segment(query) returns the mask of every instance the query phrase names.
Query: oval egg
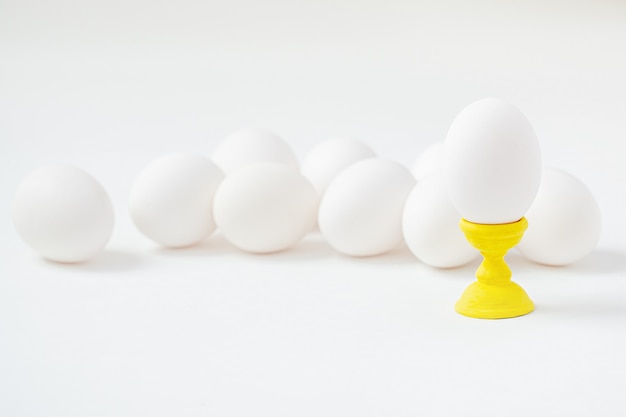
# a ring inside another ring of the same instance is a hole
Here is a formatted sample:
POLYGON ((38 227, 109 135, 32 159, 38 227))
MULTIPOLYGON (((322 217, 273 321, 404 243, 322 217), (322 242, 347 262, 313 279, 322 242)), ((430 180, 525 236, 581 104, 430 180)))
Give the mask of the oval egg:
POLYGON ((461 266, 470 262, 478 257, 479 252, 470 245, 459 226, 461 217, 457 210, 451 204, 445 191, 443 175, 434 174, 418 182, 407 199, 403 215, 403 231, 405 240, 412 253, 425 264, 439 268, 451 268, 461 266))
POLYGON ((214 194, 224 175, 217 165, 208 159, 199 155, 184 153, 172 153, 157 158, 144 168, 133 183, 129 198, 129 211, 134 224, 144 236, 164 247, 177 248, 194 245, 212 234, 216 227, 212 211, 214 194))
POLYGON ((300 173, 282 164, 271 162, 259 162, 245 167, 226 177, 217 190, 214 201, 214 214, 216 223, 224 237, 233 245, 245 251, 256 253, 269 253, 285 250, 299 242, 314 226, 316 218, 318 198, 314 188, 300 173))
POLYGON ((538 189, 541 177, 541 154, 537 138, 531 125, 525 116, 514 106, 500 99, 489 98, 477 101, 469 105, 455 118, 447 134, 444 165, 447 191, 452 203, 464 218, 472 223, 491 224, 502 224, 518 221, 526 212, 532 204, 538 189))
POLYGON ((441 170, 443 166, 445 143, 444 141, 438 141, 427 147, 418 157, 413 165, 411 170, 417 181, 419 181, 441 170))
POLYGON ((292 149, 283 139, 272 132, 259 129, 241 129, 231 134, 222 140, 212 155, 212 159, 226 175, 228 175, 241 168, 254 163, 261 162, 274 162, 283 164, 297 170, 299 166, 298 161, 292 149))
POLYGON ((105 190, 97 180, 82 169, 73 166, 60 164, 54 164, 41 167, 31 173, 22 180, 17 189, 12 204, 12 213, 15 226, 21 238, 43 257, 49 260, 64 263, 75 263, 87 261, 92 258, 102 250, 110 239, 114 224, 114 213, 110 198, 105 190))
POLYGON ((589 189, 576 177, 560 169, 545 167, 540 188, 536 198, 526 216, 529 223, 528 229, 517 248, 527 259, 541 264, 559 266, 571 264, 587 256, 595 247, 600 237, 602 225, 601 214, 597 202, 589 189))
POLYGON ((331 246, 338 251, 351 256, 369 256, 382 254, 396 247, 402 240, 402 213, 406 199, 416 182, 410 171, 405 167, 395 162, 378 158, 371 158, 355 163, 341 172, 329 186, 320 204, 318 220, 320 231, 331 246))
POLYGON ((304 176, 311 182, 316 189, 321 198, 324 194, 328 186, 337 175, 343 170, 349 166, 361 160, 377 156, 369 146, 358 140, 346 137, 335 137, 322 142, 314 147, 303 161, 301 171, 304 176))

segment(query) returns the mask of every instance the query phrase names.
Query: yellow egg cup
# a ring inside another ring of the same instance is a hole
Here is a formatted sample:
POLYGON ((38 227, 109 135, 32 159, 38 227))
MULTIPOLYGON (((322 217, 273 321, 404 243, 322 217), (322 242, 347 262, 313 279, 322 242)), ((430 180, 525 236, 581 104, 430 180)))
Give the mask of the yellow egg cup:
POLYGON ((469 317, 485 319, 495 319, 510 318, 524 315, 534 311, 534 304, 522 287, 511 281, 512 274, 504 258, 509 249, 518 244, 529 224, 525 218, 521 218, 518 222, 503 224, 476 224, 461 218, 460 226, 468 241, 483 254, 484 259, 476 272, 477 281, 468 286, 456 304, 455 308, 458 313, 469 317))

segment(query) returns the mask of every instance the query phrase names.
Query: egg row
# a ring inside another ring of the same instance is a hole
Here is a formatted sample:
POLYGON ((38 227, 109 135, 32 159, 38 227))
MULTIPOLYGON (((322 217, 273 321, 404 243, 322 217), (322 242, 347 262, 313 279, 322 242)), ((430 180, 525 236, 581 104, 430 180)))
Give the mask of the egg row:
MULTIPOLYGON (((374 256, 390 251, 404 240, 415 256, 428 265, 445 268, 460 266, 474 259, 480 254, 468 244, 458 226, 460 215, 449 201, 442 174, 438 171, 443 154, 442 142, 432 146, 418 158, 412 172, 397 162, 378 158, 368 146, 354 139, 334 138, 320 144, 311 151, 299 170, 297 159, 285 141, 270 132, 254 130, 242 130, 225 139, 210 159, 195 154, 177 153, 164 156, 152 162, 141 172, 131 188, 129 206, 131 217, 142 234, 162 246, 175 248, 193 245, 208 237, 218 228, 231 244, 247 252, 270 253, 284 250, 294 245, 317 226, 328 243, 339 252, 352 256, 374 256)), ((13 219, 20 236, 46 259, 62 262, 81 262, 93 257, 107 244, 113 229, 113 210, 107 193, 95 179, 80 169, 64 165, 49 165, 34 171, 19 184, 13 203, 13 219)), ((601 227, 600 212, 593 196, 582 182, 570 174, 554 168, 544 168, 540 191, 526 216, 530 226, 518 249, 530 260, 549 265, 565 265, 576 261, 590 253, 598 241, 601 227)))

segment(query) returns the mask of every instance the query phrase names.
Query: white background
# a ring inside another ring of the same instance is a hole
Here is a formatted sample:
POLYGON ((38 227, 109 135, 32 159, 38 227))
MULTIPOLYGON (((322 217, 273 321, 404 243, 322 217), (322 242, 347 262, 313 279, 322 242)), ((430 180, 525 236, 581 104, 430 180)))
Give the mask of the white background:
POLYGON ((60 1, 0 0, 0 417, 55 416, 626 416, 626 145, 626 3, 619 1, 508 2, 462 1, 156 1, 152 0, 60 1), (285 137, 301 159, 314 144, 332 135, 348 134, 368 142, 380 155, 410 165, 427 145, 444 137, 451 120, 466 104, 489 95, 511 100, 529 117, 539 135, 547 164, 560 166, 580 177, 595 193, 604 215, 604 231, 598 248, 590 257, 568 268, 546 268, 529 263, 513 251, 508 258, 515 277, 534 299, 538 310, 524 318, 496 321, 471 320, 454 313, 453 304, 472 277, 476 264, 446 272, 422 266, 404 247, 380 258, 352 259, 334 253, 319 236, 311 235, 291 251, 268 256, 243 254, 216 235, 195 248, 173 251, 160 249, 137 233, 127 214, 127 194, 133 179, 148 162, 163 153, 182 150, 210 155, 222 137, 243 125, 270 128, 285 137), (42 261, 19 240, 10 221, 10 200, 21 177, 48 162, 68 162, 84 168, 100 180, 113 198, 117 226, 107 250, 93 262, 72 267, 42 261))

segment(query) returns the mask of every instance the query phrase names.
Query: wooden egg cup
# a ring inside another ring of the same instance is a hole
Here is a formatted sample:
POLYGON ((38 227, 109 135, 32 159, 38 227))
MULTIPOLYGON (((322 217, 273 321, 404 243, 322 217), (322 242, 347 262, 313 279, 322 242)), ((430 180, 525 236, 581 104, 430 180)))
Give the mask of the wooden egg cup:
POLYGON ((505 224, 476 224, 461 218, 460 226, 468 241, 483 254, 484 259, 476 272, 477 281, 468 286, 454 307, 459 314, 475 318, 492 319, 510 318, 528 314, 534 310, 534 304, 522 287, 511 281, 512 273, 504 259, 505 254, 520 241, 527 227, 528 223, 525 217, 516 222, 505 224))

